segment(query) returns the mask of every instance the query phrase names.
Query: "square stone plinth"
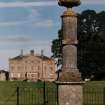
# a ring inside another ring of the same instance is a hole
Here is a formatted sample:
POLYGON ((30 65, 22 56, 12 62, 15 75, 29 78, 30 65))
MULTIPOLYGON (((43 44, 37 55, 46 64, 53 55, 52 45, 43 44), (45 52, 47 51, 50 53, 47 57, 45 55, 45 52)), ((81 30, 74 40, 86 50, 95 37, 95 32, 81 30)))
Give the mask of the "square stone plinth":
POLYGON ((58 86, 58 99, 59 105, 83 105, 83 91, 82 84, 84 84, 84 82, 57 82, 58 86))

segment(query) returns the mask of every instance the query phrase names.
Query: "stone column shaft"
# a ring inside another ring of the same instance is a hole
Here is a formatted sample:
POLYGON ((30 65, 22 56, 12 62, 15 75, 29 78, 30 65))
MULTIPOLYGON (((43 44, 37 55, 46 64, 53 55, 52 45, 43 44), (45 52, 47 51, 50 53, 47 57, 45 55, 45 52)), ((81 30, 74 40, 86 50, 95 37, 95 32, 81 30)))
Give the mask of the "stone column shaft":
POLYGON ((59 79, 60 81, 64 80, 66 81, 70 81, 74 82, 75 81, 79 81, 81 80, 81 76, 78 69, 77 68, 77 43, 78 45, 77 36, 77 17, 75 12, 70 9, 67 9, 63 14, 61 17, 62 19, 62 31, 63 35, 62 42, 62 50, 63 60, 62 67, 62 71, 61 75, 59 79))
POLYGON ((68 71, 72 70, 76 70, 77 68, 77 46, 76 48, 77 40, 77 19, 76 14, 71 10, 67 10, 69 11, 65 11, 62 17, 62 24, 63 38, 62 42, 63 44, 62 52, 63 54, 62 53, 63 57, 63 69, 68 71))

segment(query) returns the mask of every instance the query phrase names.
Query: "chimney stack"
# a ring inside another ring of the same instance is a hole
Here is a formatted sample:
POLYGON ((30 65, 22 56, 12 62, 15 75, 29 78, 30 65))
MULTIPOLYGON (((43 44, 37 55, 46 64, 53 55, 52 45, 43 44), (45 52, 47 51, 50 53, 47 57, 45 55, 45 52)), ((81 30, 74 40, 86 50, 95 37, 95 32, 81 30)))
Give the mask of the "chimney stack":
POLYGON ((41 53, 42 58, 44 55, 44 50, 42 48, 41 53))
POLYGON ((20 56, 23 56, 23 49, 21 49, 20 54, 20 56))
POLYGON ((31 50, 30 53, 32 55, 34 55, 34 50, 31 50))

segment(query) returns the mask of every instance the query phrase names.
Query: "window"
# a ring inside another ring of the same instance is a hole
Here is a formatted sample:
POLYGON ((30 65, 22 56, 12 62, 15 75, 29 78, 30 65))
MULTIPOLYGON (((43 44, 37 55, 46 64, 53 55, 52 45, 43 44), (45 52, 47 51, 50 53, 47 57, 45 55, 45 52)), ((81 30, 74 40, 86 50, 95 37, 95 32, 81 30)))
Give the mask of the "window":
POLYGON ((20 78, 20 73, 18 73, 18 78, 20 78))
POLYGON ((40 70, 40 66, 38 66, 38 70, 40 70))
POLYGON ((12 72, 10 76, 11 76, 11 78, 14 76, 12 72))
POLYGON ((17 69, 19 70, 20 68, 18 65, 17 69))
POLYGON ((11 66, 11 70, 15 69, 14 68, 14 66, 11 66))
POLYGON ((25 66, 25 70, 27 70, 27 66, 25 66))
POLYGON ((50 70, 53 70, 53 67, 50 67, 50 70))
POLYGON ((34 61, 31 61, 31 63, 34 63, 34 61))
POLYGON ((40 63, 39 59, 37 62, 40 63))
POLYGON ((31 69, 34 70, 34 66, 32 66, 31 69))
POLYGON ((44 68, 46 71, 46 66, 44 68))

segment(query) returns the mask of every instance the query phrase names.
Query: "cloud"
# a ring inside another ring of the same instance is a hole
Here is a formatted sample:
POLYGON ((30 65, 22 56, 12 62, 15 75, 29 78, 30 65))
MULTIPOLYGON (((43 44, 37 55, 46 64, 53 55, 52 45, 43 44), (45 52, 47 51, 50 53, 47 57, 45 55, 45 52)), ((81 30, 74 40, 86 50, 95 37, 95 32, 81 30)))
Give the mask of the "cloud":
POLYGON ((0 8, 8 8, 21 7, 30 7, 43 6, 54 6, 58 4, 54 1, 50 1, 44 2, 45 1, 41 1, 39 2, 7 2, 9 3, 4 2, 0 2, 0 8))
POLYGON ((5 26, 9 26, 20 25, 28 22, 26 21, 10 21, 8 22, 0 22, 0 26, 3 26, 1 27, 5 26))
MULTIPOLYGON (((7 50, 15 49, 19 48, 18 49, 24 48, 27 49, 28 47, 28 49, 32 47, 35 47, 40 48, 41 45, 42 46, 50 46, 51 45, 51 41, 45 40, 40 39, 42 40, 34 40, 34 38, 30 36, 24 36, 26 35, 22 36, 19 36, 21 35, 17 36, 16 35, 14 36, 4 37, 0 37, 0 49, 4 50, 5 48, 6 50, 9 49, 7 50)), ((44 47, 41 47, 42 48, 44 47)))
POLYGON ((34 23, 34 26, 39 27, 48 28, 53 26, 54 25, 52 20, 44 20, 42 21, 42 20, 36 23, 34 23))
POLYGON ((94 5, 99 4, 97 5, 101 4, 105 4, 105 0, 81 0, 81 3, 84 4, 94 5))
POLYGON ((31 20, 21 21, 17 21, 11 22, 13 21, 9 22, 1 22, 0 25, 2 27, 14 26, 18 25, 27 24, 29 23, 35 25, 33 26, 40 28, 38 27, 48 28, 52 27, 54 25, 52 20, 38 20, 36 23, 36 18, 35 20, 31 20))
POLYGON ((16 56, 20 54, 21 49, 23 49, 23 53, 25 54, 29 54, 31 49, 34 49, 36 54, 41 54, 41 49, 45 50, 44 51, 44 55, 46 55, 50 57, 52 55, 51 52, 51 48, 49 44, 47 45, 38 44, 40 45, 38 46, 33 46, 26 49, 27 48, 19 48, 9 49, 5 49, 0 51, 0 69, 3 69, 8 70, 9 68, 9 64, 8 59, 16 56))
MULTIPOLYGON (((36 54, 40 54, 41 53, 41 49, 45 50, 44 51, 44 54, 50 57, 52 55, 51 52, 51 41, 45 40, 34 40, 36 41, 32 40, 34 41, 29 41, 29 43, 22 44, 21 43, 19 47, 15 42, 15 41, 19 41, 20 44, 20 40, 21 39, 16 37, 16 40, 15 37, 11 38, 13 37, 9 38, 11 37, 7 38, 3 39, 3 38, 1 39, 1 36, 0 38, 1 40, 0 41, 0 50, 1 48, 0 55, 0 68, 3 68, 8 69, 8 65, 9 61, 8 63, 8 58, 11 58, 16 56, 20 54, 20 50, 23 49, 23 53, 26 54, 31 52, 28 52, 32 49, 34 49, 36 54), (4 44, 2 47, 1 41, 2 40, 2 41, 4 44), (8 42, 12 42, 13 43, 10 43, 8 42), (7 42, 5 42, 6 40, 7 42), (3 47, 3 50, 2 48, 3 47)), ((28 37, 26 37, 25 42, 26 42, 28 37)), ((24 42, 24 39, 21 40, 22 41, 24 42)))
POLYGON ((25 24, 29 24, 29 23, 33 25, 34 25, 34 26, 39 28, 40 27, 45 28, 49 28, 53 26, 54 24, 53 25, 53 20, 42 20, 35 18, 37 19, 33 19, 33 17, 36 15, 31 14, 28 18, 27 20, 23 21, 14 21, 4 22, 0 22, 0 26, 2 27, 15 26, 25 24), (32 20, 31 21, 31 19, 32 19, 32 20))
MULTIPOLYGON (((30 1, 27 2, 23 1, 21 2, 22 1, 14 2, 0 2, 0 8, 9 8, 22 7, 33 7, 46 6, 54 6, 58 5, 57 1, 55 0, 56 1, 50 0, 46 0, 44 1, 40 0, 35 2, 33 1, 28 2, 30 1)), ((105 0, 81 0, 81 3, 84 4, 91 4, 89 5, 94 4, 105 4, 105 0)))
POLYGON ((14 36, 4 37, 0 37, 0 43, 8 43, 6 44, 11 43, 13 44, 14 42, 17 43, 27 43, 32 41, 33 39, 30 37, 26 36, 22 36, 18 35, 20 36, 14 36))
POLYGON ((34 8, 28 9, 30 8, 26 9, 31 12, 30 13, 28 17, 28 21, 29 19, 33 20, 32 19, 36 20, 40 19, 41 15, 39 11, 37 10, 39 9, 32 9, 34 8))
POLYGON ((8 37, 6 38, 0 37, 0 46, 1 52, 3 50, 7 50, 22 49, 27 49, 31 48, 42 49, 47 46, 51 46, 51 41, 45 40, 33 40, 32 38, 28 37, 27 37, 23 36, 25 37, 8 37))
POLYGON ((23 20, 9 21, 8 20, 0 22, 0 27, 3 27, 8 26, 6 27, 10 26, 13 26, 25 24, 33 23, 40 20, 41 18, 40 11, 39 13, 37 9, 30 8, 26 10, 30 11, 29 12, 28 16, 23 18, 25 19, 23 20))

